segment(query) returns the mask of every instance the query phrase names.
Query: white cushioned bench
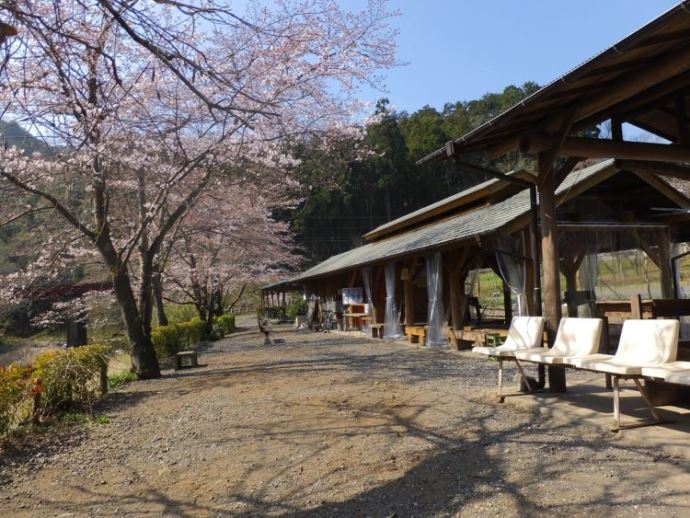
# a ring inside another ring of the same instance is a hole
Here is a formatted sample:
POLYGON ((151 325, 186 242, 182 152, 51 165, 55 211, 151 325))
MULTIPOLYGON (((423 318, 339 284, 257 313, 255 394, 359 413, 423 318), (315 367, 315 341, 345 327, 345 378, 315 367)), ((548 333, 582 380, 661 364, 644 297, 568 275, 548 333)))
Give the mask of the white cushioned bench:
MULTIPOLYGON (((592 355, 570 363, 578 368, 611 375, 613 379, 614 397, 613 405, 614 423, 612 430, 616 431, 620 429, 620 405, 619 382, 620 378, 633 380, 654 420, 653 425, 661 422, 640 382, 643 377, 661 373, 665 374, 674 368, 668 366, 676 361, 679 331, 679 320, 658 320, 649 319, 645 320, 626 320, 623 326, 616 355, 592 355)), ((664 379, 668 382, 674 376, 687 376, 683 373, 678 372, 667 375, 664 379)), ((690 378, 690 373, 686 375, 690 378)))
POLYGON ((499 401, 503 401, 502 386, 503 360, 515 360, 523 379, 526 379, 519 363, 516 359, 516 352, 522 350, 534 349, 540 346, 543 340, 544 317, 538 316, 517 316, 512 319, 506 340, 502 345, 495 347, 473 347, 472 352, 498 358, 498 391, 499 401))
POLYGON ((518 360, 555 365, 562 365, 568 360, 574 360, 587 357, 594 353, 599 348, 603 326, 603 320, 598 318, 577 318, 565 317, 561 319, 553 347, 549 349, 539 347, 516 351, 515 356, 518 360))

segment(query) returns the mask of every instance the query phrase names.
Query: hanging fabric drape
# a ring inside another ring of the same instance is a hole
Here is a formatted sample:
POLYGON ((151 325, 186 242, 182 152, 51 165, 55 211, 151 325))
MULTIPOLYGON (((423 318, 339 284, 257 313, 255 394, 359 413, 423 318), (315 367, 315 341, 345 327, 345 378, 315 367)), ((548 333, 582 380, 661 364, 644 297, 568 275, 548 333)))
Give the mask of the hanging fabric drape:
POLYGON ((447 340, 444 334, 445 313, 443 307, 443 299, 442 288, 443 284, 442 273, 442 264, 440 251, 426 257, 426 264, 428 300, 428 312, 426 342, 428 347, 435 347, 439 348, 447 346, 447 340))
POLYGON ((399 316, 397 309, 395 289, 396 287, 396 267, 395 263, 390 263, 386 265, 385 271, 386 293, 384 328, 384 339, 391 340, 397 339, 402 336, 400 331, 399 316))
POLYGON ((317 298, 315 294, 308 295, 307 309, 307 313, 306 318, 308 324, 314 321, 316 305, 317 298))
MULTIPOLYGON (((682 283, 681 270, 681 259, 671 259, 675 261, 674 274, 674 281, 677 291, 677 297, 683 299, 688 298, 688 291, 682 283)), ((686 340, 690 337, 690 316, 680 316, 680 338, 686 340)), ((673 258, 687 251, 687 244, 683 243, 674 243, 671 247, 670 256, 673 258)))
POLYGON ((581 285, 583 290, 590 293, 590 303, 587 307, 587 312, 586 317, 594 317, 594 306, 596 299, 596 288, 599 276, 599 270, 598 257, 597 253, 589 253, 583 258, 578 272, 581 285))
POLYGON ((499 251, 497 251, 496 256, 500 274, 503 280, 515 296, 517 308, 514 314, 518 316, 523 316, 528 314, 528 308, 526 296, 526 271, 527 265, 523 254, 522 239, 520 235, 516 237, 503 237, 498 240, 499 251))
POLYGON ((372 271, 371 267, 363 267, 361 271, 364 286, 366 305, 366 311, 368 316, 363 326, 363 331, 368 332, 370 329, 370 324, 375 322, 373 321, 374 315, 374 309, 371 286, 372 282, 372 271))

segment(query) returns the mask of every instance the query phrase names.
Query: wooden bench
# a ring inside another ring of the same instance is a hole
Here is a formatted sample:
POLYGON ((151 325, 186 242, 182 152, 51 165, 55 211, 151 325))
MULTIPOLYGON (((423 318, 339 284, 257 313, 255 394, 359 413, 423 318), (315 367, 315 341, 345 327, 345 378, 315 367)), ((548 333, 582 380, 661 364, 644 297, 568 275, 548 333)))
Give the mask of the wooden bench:
POLYGON ((371 323, 370 326, 372 334, 372 338, 376 338, 383 339, 384 328, 384 324, 382 323, 371 323))
POLYGON ((413 344, 417 343, 421 345, 425 345, 426 331, 426 325, 414 325, 412 326, 405 326, 404 332, 408 337, 410 343, 413 344))
POLYGON ((180 352, 175 355, 175 370, 179 370, 183 368, 191 368, 198 367, 198 357, 196 351, 191 350, 189 351, 184 351, 180 352), (188 360, 188 365, 183 365, 184 360, 188 360))

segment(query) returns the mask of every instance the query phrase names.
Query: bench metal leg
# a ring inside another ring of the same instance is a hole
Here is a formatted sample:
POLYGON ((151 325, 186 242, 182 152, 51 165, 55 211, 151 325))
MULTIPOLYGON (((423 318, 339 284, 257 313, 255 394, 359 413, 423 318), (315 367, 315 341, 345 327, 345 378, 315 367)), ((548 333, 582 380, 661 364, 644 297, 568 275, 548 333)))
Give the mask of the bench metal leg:
POLYGON ((653 418, 658 424, 661 420, 650 401, 646 392, 641 384, 639 379, 635 378, 634 377, 634 381, 641 395, 653 418))
POLYGON ((517 366, 519 373, 528 389, 529 392, 533 394, 534 390, 529 379, 525 374, 522 366, 519 360, 515 359, 515 362, 517 366))
POLYGON ((614 426, 611 431, 618 431, 620 428, 620 402, 619 377, 614 375, 613 380, 613 400, 614 422, 614 426))
POLYGON ((622 429, 638 428, 647 426, 663 424, 669 422, 661 419, 654 408, 639 379, 637 378, 629 378, 635 382, 636 386, 639 391, 641 396, 653 418, 653 420, 642 421, 624 425, 620 425, 620 392, 619 383, 620 377, 613 375, 613 382, 614 404, 614 425, 610 430, 616 432, 622 429))

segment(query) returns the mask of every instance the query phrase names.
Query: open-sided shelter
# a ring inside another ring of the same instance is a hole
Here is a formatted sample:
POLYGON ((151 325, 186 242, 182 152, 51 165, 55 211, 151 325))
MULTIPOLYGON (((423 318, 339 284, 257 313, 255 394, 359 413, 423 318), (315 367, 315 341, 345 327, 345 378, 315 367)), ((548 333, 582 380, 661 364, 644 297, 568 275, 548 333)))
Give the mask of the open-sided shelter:
MULTIPOLYGON (((337 288, 361 284, 373 310, 372 320, 381 324, 389 311, 393 322, 402 295, 403 322, 411 329, 417 317, 414 289, 403 289, 414 284, 416 272, 425 264, 428 298, 426 323, 431 324, 444 301, 450 309, 453 333, 461 332, 464 314, 461 276, 479 255, 484 265, 500 271, 508 286, 519 292, 517 278, 524 277, 526 300, 531 312, 544 312, 549 343, 553 341, 562 313, 561 272, 566 277, 568 292, 576 291, 572 279, 585 260, 594 253, 629 247, 641 248, 659 265, 664 299, 673 297, 670 243, 687 241, 688 200, 669 186, 663 177, 690 178, 690 132, 687 107, 690 93, 690 1, 685 1, 603 52, 559 78, 510 109, 424 158, 420 163, 451 159, 464 168, 467 155, 482 154, 491 159, 516 151, 535 158, 536 166, 534 173, 516 172, 490 181, 367 233, 368 244, 329 259, 290 281, 304 283, 308 294, 337 301, 337 288), (631 124, 659 137, 663 143, 625 141, 622 124, 631 124), (598 139, 581 137, 583 130, 610 121, 611 138, 598 139), (608 159, 586 169, 574 170, 585 159, 608 159), (603 232, 618 238, 592 239, 603 232), (578 232, 582 239, 561 239, 578 232), (446 275, 433 275, 438 269, 446 275)), ((561 367, 549 367, 551 391, 565 391, 565 373, 561 367)), ((389 325, 388 334, 397 333, 397 327, 389 325)))

